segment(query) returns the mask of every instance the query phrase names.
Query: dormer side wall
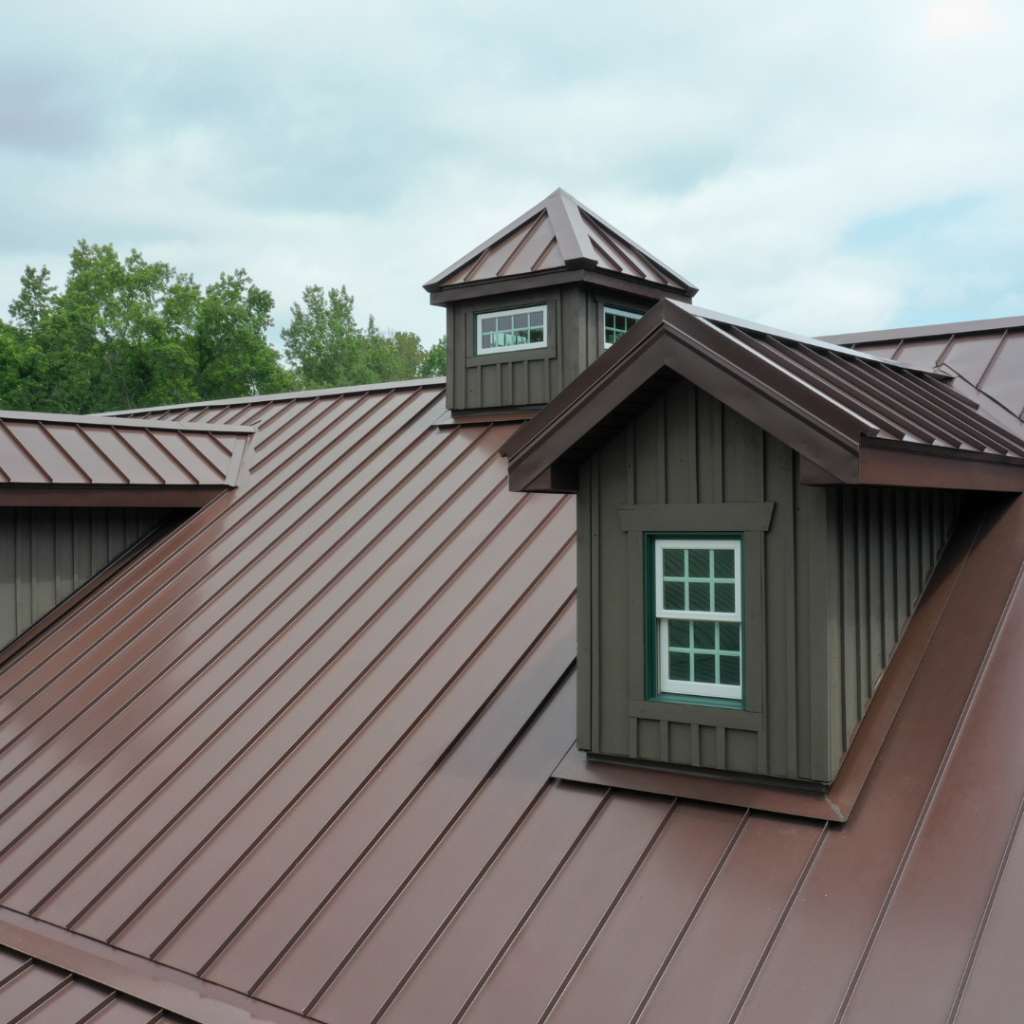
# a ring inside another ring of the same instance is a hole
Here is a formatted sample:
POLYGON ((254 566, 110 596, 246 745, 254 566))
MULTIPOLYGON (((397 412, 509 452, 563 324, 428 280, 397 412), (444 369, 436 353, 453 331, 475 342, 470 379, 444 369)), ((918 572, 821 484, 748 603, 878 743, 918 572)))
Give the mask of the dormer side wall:
POLYGON ((823 487, 800 485, 798 453, 683 379, 581 466, 578 503, 579 655, 578 744, 595 755, 825 784, 834 778, 868 702, 954 525, 960 498, 951 492, 907 488, 823 487), (650 550, 653 537, 711 536, 738 537, 743 553, 744 701, 680 699, 652 692, 650 550))

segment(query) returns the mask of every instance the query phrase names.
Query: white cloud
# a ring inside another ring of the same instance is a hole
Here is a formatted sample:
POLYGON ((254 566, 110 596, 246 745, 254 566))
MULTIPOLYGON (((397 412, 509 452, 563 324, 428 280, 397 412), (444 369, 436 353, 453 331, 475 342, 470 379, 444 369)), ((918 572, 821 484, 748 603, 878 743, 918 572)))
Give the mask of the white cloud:
POLYGON ((988 0, 939 0, 927 10, 927 32, 935 37, 957 37, 987 31, 996 26, 996 22, 989 8, 988 0))
POLYGON ((357 298, 357 315, 436 339, 444 324, 420 284, 560 185, 701 286, 699 302, 814 333, 1024 311, 1024 243, 1011 228, 1020 222, 1024 72, 1020 70, 1021 15, 1009 6, 998 8, 1000 32, 978 35, 951 60, 941 44, 920 31, 928 0, 833 5, 814 0, 751 4, 745 0, 651 0, 641 9, 607 3, 477 0, 427 8, 408 0, 346 6, 322 2, 182 3, 171 16, 146 5, 100 0, 87 6, 39 2, 5 13, 0 58, 0 313, 14 295, 23 265, 47 262, 59 277, 76 238, 113 242, 209 279, 241 265, 276 296, 279 325, 305 284, 347 285, 357 298))

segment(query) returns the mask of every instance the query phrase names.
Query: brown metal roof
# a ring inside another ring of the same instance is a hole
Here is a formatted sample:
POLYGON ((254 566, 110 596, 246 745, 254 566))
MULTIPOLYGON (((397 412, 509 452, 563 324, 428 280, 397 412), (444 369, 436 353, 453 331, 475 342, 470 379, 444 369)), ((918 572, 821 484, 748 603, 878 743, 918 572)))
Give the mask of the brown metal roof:
POLYGON ((561 189, 559 189, 423 286, 430 292, 459 285, 478 284, 485 281, 546 273, 568 269, 586 269, 648 283, 689 296, 696 294, 696 287, 561 189))
POLYGON ((658 394, 682 375, 800 452, 822 478, 806 482, 895 484, 1021 491, 1024 487, 1024 436, 994 422, 938 375, 829 343, 772 330, 668 299, 661 301, 614 346, 592 363, 506 445, 511 485, 520 489, 574 491, 576 465, 615 434, 658 394))
POLYGON ((107 505, 200 506, 227 488, 237 486, 252 428, 146 422, 112 417, 81 417, 0 411, 0 505, 107 505))
POLYGON ((166 1011, 160 1007, 135 1000, 119 992, 4 947, 0 947, 0 1019, 7 1024, 159 1024, 191 1024, 187 1019, 166 1011))
POLYGON ((932 369, 947 375, 957 390, 977 403, 987 416, 1014 432, 1021 433, 1024 420, 1024 317, 1017 317, 841 335, 826 340, 854 348, 861 352, 888 357, 919 368, 932 369))
POLYGON ((0 941, 68 971, 173 1010, 205 1024, 312 1019, 326 1024, 468 1022, 878 1022, 1019 1021, 1022 846, 1014 843, 1024 805, 1024 594, 1024 498, 988 498, 966 514, 906 635, 920 644, 911 681, 847 824, 828 823, 550 779, 575 737, 574 498, 508 492, 500 449, 512 425, 441 428, 444 389, 432 385, 166 410, 173 422, 261 423, 249 479, 190 518, 4 666, 0 682, 0 941))

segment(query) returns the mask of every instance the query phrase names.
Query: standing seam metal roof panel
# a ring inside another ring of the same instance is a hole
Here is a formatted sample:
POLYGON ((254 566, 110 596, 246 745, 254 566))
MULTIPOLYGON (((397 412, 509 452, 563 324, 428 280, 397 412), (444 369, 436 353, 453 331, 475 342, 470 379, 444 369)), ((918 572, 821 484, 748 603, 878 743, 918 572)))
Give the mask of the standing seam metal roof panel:
POLYGON ((1018 976, 1000 973, 1001 942, 1021 950, 1016 844, 1024 787, 1019 690, 1024 499, 997 499, 966 515, 906 635, 920 650, 916 673, 849 822, 839 825, 551 780, 550 775, 575 738, 573 498, 508 493, 499 451, 512 426, 436 428, 444 390, 430 385, 151 413, 261 424, 250 479, 202 509, 5 665, 0 680, 0 936, 17 921, 24 935, 66 936, 66 960, 109 953, 138 979, 136 997, 156 1000, 171 976, 205 979, 201 1003, 212 1014, 219 1000, 268 1020, 296 1013, 327 1024, 411 1021, 675 1022, 879 1020, 895 1008, 901 1023, 1015 1019, 1018 976))

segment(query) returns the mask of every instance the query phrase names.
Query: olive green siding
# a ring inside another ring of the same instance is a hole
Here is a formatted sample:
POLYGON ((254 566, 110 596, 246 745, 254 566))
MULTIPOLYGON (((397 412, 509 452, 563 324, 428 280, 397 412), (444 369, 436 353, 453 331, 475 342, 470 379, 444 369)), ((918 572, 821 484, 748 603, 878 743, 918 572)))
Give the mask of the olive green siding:
POLYGON ((603 305, 643 313, 654 304, 654 299, 644 299, 582 284, 572 284, 559 287, 508 293, 455 303, 448 310, 448 407, 459 411, 545 405, 604 351, 603 305), (513 348, 477 356, 475 332, 477 314, 538 305, 547 305, 548 346, 517 351, 513 348))
POLYGON ((100 508, 0 508, 0 646, 8 643, 45 615, 139 540, 169 518, 181 516, 180 510, 100 508))
POLYGON ((855 726, 951 529, 957 501, 943 492, 894 489, 809 487, 800 485, 797 453, 683 380, 582 466, 578 504, 579 624, 579 745, 593 753, 824 782, 833 779, 855 726), (667 700, 647 700, 644 685, 643 534, 627 526, 649 519, 649 529, 666 530, 666 515, 676 517, 678 530, 706 529, 707 514, 695 516, 695 506, 719 505, 714 514, 745 532, 745 702, 743 710, 667 700), (769 527, 760 511, 772 502, 769 527))

